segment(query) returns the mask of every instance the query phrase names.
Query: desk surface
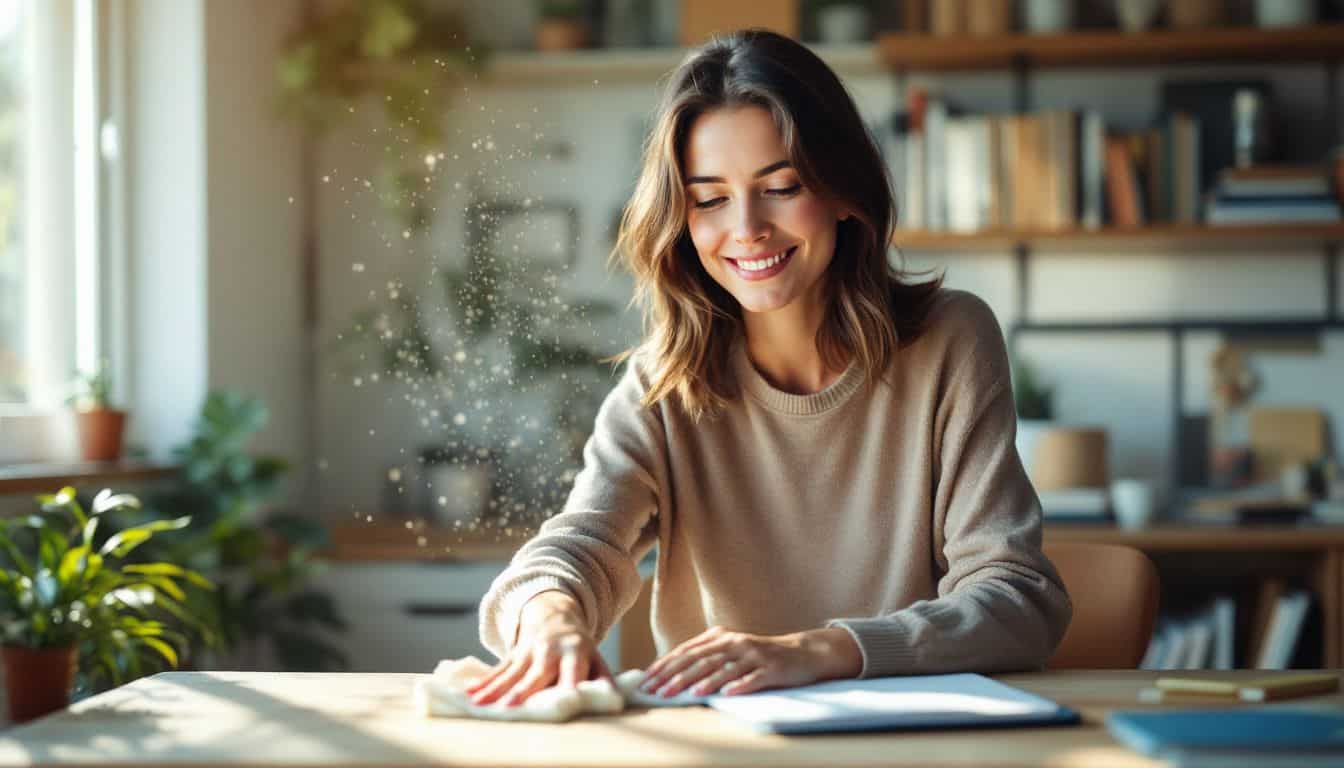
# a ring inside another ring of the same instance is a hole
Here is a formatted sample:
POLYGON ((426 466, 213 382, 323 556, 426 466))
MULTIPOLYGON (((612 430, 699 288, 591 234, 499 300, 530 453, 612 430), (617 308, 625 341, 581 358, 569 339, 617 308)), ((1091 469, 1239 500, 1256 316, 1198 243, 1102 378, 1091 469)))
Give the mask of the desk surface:
MULTIPOLYGON (((632 766, 963 766, 968 765, 1151 766, 1156 764, 1115 744, 1101 723, 1108 710, 1162 708, 1135 703, 1137 692, 1159 674, 1139 671, 1091 671, 1000 676, 1000 680, 1066 703, 1084 713, 1082 726, 1006 730, 834 735, 791 737, 758 734, 707 708, 640 710, 552 725, 419 718, 410 711, 412 674, 164 673, 85 700, 67 711, 0 733, 0 765, 295 765, 632 766)), ((1344 710, 1344 692, 1270 705, 1344 710)), ((1261 676, 1266 673, 1245 672, 1188 673, 1213 677, 1261 676)))

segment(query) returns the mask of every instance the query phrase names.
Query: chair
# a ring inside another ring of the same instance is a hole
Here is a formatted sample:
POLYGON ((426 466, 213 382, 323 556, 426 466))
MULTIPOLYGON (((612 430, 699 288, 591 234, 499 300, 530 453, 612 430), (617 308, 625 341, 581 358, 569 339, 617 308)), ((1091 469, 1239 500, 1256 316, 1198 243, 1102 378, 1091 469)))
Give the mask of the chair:
MULTIPOLYGON (((1044 552, 1054 564, 1070 594, 1073 604, 1073 619, 1061 643, 1048 664, 1051 669, 1137 668, 1148 646, 1156 620, 1159 595, 1159 580, 1155 566, 1141 551, 1126 546, 1079 543, 1046 543, 1044 552)), ((652 579, 646 579, 638 600, 621 622, 619 666, 626 669, 647 667, 656 657, 649 621, 652 579)))
POLYGON ((1157 617, 1160 585, 1156 568, 1145 554, 1133 547, 1087 543, 1058 542, 1044 544, 1045 553, 1055 566, 1073 601, 1073 619, 1048 665, 1050 669, 1137 668, 1149 644, 1157 617))

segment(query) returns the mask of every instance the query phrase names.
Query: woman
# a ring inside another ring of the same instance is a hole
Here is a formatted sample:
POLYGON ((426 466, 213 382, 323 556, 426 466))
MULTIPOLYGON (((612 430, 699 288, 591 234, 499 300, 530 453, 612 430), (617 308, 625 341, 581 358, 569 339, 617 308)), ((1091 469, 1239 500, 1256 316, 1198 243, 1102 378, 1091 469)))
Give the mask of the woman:
POLYGON ((469 690, 477 704, 518 704, 540 689, 610 675, 595 647, 641 591, 637 562, 658 544, 651 617, 660 658, 649 667, 645 688, 669 696, 682 692, 735 694, 845 677, 1039 668, 1046 662, 1070 621, 1071 603, 1041 548, 1039 503, 1014 450, 1015 413, 1004 345, 996 320, 983 301, 932 283, 906 284, 887 264, 895 208, 884 168, 855 107, 836 75, 805 47, 773 33, 751 30, 709 43, 684 61, 668 84, 638 185, 623 218, 617 251, 634 274, 646 321, 646 339, 630 356, 625 374, 603 405, 568 503, 519 552, 482 600, 481 640, 503 660, 469 690))

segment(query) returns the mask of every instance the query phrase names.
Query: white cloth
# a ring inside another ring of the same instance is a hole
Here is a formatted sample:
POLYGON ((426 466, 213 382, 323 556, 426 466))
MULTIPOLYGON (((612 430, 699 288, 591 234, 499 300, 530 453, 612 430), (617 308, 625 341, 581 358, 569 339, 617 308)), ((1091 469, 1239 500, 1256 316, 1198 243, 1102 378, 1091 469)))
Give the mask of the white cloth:
POLYGON ((606 680, 592 680, 580 682, 575 689, 552 687, 538 691, 519 706, 508 707, 498 702, 483 706, 472 704, 465 690, 471 683, 487 674, 491 667, 472 655, 461 659, 440 661, 432 675, 416 680, 413 691, 414 709, 423 716, 456 717, 511 721, 564 722, 582 714, 605 714, 621 712, 627 704, 644 707, 685 706, 703 704, 708 697, 691 695, 688 690, 670 699, 640 692, 638 687, 645 677, 643 670, 629 670, 616 677, 616 687, 606 680))

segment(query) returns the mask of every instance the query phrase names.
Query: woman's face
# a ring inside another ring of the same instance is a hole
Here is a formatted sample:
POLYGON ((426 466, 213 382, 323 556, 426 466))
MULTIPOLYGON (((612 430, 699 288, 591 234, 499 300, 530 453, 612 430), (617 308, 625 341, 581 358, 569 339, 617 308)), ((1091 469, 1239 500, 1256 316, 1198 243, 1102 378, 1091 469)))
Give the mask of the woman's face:
POLYGON ((785 144, 769 113, 761 107, 720 108, 699 116, 691 126, 684 153, 683 175, 688 196, 688 230, 702 265, 715 281, 737 299, 744 311, 762 313, 780 309, 796 302, 820 302, 821 279, 834 255, 837 221, 846 217, 802 185, 799 175, 789 162, 785 144))

